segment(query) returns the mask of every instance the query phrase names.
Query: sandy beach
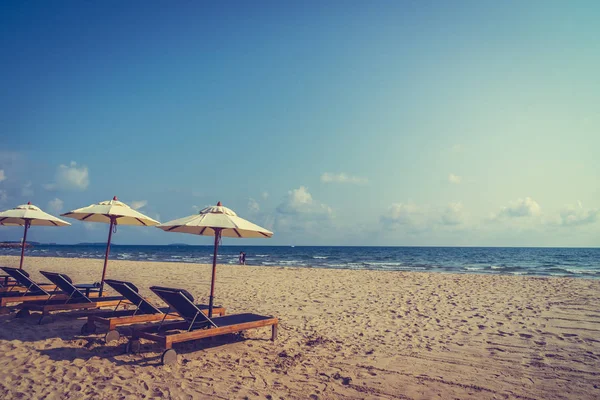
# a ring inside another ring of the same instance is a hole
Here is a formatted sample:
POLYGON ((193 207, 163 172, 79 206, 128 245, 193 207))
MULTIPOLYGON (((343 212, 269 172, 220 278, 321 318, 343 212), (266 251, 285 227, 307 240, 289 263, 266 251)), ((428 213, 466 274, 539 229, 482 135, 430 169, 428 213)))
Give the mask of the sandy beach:
MULTIPOLYGON (((91 336, 81 336, 82 314, 58 313, 38 327, 35 316, 20 320, 10 316, 0 316, 0 398, 22 398, 191 398, 298 398, 481 399, 590 399, 600 397, 600 281, 580 279, 339 270, 219 265, 215 301, 227 308, 227 314, 253 312, 280 318, 279 338, 272 344, 268 328, 175 346, 180 358, 175 366, 160 366, 160 349, 152 342, 144 342, 142 354, 124 354, 125 337, 118 344, 103 345, 103 331, 91 336)), ((108 277, 135 282, 145 296, 160 302, 147 288, 154 284, 186 288, 200 301, 208 301, 210 270, 208 265, 122 261, 110 261, 108 277)), ((26 258, 25 268, 36 280, 42 280, 39 269, 66 273, 79 283, 99 281, 102 260, 43 258, 26 258)), ((18 257, 0 257, 0 265, 18 266, 18 257)))

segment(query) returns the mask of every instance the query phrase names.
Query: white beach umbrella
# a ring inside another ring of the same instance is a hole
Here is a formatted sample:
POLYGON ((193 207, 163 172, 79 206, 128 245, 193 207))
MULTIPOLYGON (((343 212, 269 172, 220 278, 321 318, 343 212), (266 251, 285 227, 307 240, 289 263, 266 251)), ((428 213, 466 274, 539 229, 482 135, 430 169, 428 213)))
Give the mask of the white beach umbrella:
POLYGON ((26 243, 27 234, 29 227, 33 225, 38 226, 67 226, 71 224, 44 212, 36 206, 28 202, 28 203, 0 213, 0 224, 8 226, 24 226, 24 233, 22 241, 21 249, 20 270, 23 267, 24 251, 26 243))
POLYGON ((116 195, 113 200, 105 201, 65 213, 60 215, 67 217, 76 219, 87 222, 93 222, 106 223, 110 224, 109 232, 99 295, 101 296, 102 294, 111 242, 113 232, 116 232, 117 225, 157 226, 159 222, 131 208, 125 203, 118 201, 116 195))
POLYGON ((214 247, 211 286, 209 305, 209 317, 212 317, 217 255, 219 243, 221 237, 245 238, 272 238, 273 232, 252 223, 237 216, 235 212, 218 202, 217 206, 210 206, 203 209, 197 214, 160 224, 156 227, 168 232, 176 232, 207 236, 214 236, 214 247))

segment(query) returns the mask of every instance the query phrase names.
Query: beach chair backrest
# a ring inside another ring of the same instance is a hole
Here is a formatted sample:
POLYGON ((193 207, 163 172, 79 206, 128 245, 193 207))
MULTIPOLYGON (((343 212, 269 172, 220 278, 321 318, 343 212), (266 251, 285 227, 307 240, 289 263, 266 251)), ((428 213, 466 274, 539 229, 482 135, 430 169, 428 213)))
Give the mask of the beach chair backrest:
POLYGON ((74 286, 71 279, 67 275, 59 273, 43 271, 39 271, 43 275, 60 289, 67 294, 68 294, 70 299, 83 299, 92 302, 87 296, 74 286))
POLYGON ((116 291, 128 300, 133 304, 137 306, 140 313, 145 314, 161 314, 162 312, 156 307, 141 296, 137 287, 131 282, 114 280, 110 279, 107 279, 104 281, 116 291))
POLYGON ((30 278, 27 272, 20 269, 9 267, 2 267, 3 270, 13 278, 22 286, 27 288, 29 293, 33 293, 50 294, 32 280, 30 278))
POLYGON ((204 322, 216 328, 217 325, 209 318, 195 305, 193 296, 188 292, 183 289, 161 287, 159 286, 152 286, 150 289, 171 307, 183 318, 190 323, 199 323, 204 322))

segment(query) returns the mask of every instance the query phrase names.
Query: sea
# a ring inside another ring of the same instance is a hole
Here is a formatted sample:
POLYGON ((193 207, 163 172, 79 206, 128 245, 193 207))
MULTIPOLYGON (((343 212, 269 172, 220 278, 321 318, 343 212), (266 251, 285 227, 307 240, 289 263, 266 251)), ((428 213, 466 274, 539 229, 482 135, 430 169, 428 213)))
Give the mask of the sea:
MULTIPOLYGON (((600 248, 538 248, 486 247, 394 247, 290 246, 224 246, 219 247, 218 264, 237 264, 239 252, 246 252, 246 265, 393 271, 422 271, 445 273, 500 274, 534 276, 556 276, 600 279, 600 248)), ((213 246, 165 245, 112 245, 110 259, 191 263, 212 263, 213 246)), ((26 257, 57 257, 103 259, 106 245, 37 245, 26 249, 26 257)), ((0 248, 0 255, 20 255, 20 248, 0 248)))

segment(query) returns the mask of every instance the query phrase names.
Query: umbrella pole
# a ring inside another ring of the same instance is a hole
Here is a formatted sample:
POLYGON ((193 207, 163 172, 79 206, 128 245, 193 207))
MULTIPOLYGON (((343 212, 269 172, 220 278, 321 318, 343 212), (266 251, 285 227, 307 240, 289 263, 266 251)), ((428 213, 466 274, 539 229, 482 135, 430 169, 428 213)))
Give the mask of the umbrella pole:
POLYGON ((21 269, 23 268, 24 254, 25 247, 26 243, 27 234, 30 223, 29 219, 28 221, 27 219, 25 222, 24 234, 22 242, 21 256, 20 260, 20 264, 19 268, 21 269))
POLYGON ((103 271, 100 285, 99 294, 100 298, 102 296, 105 277, 107 267, 108 259, 110 251, 110 247, 112 235, 114 223, 115 222, 114 218, 111 218, 110 226, 109 231, 105 256, 103 271))
POLYGON ((218 251, 219 240, 221 233, 221 229, 215 229, 215 239, 214 246, 213 263, 212 272, 211 289, 209 301, 209 313, 208 318, 212 318, 213 305, 214 301, 214 291, 216 272, 217 253, 218 251))

